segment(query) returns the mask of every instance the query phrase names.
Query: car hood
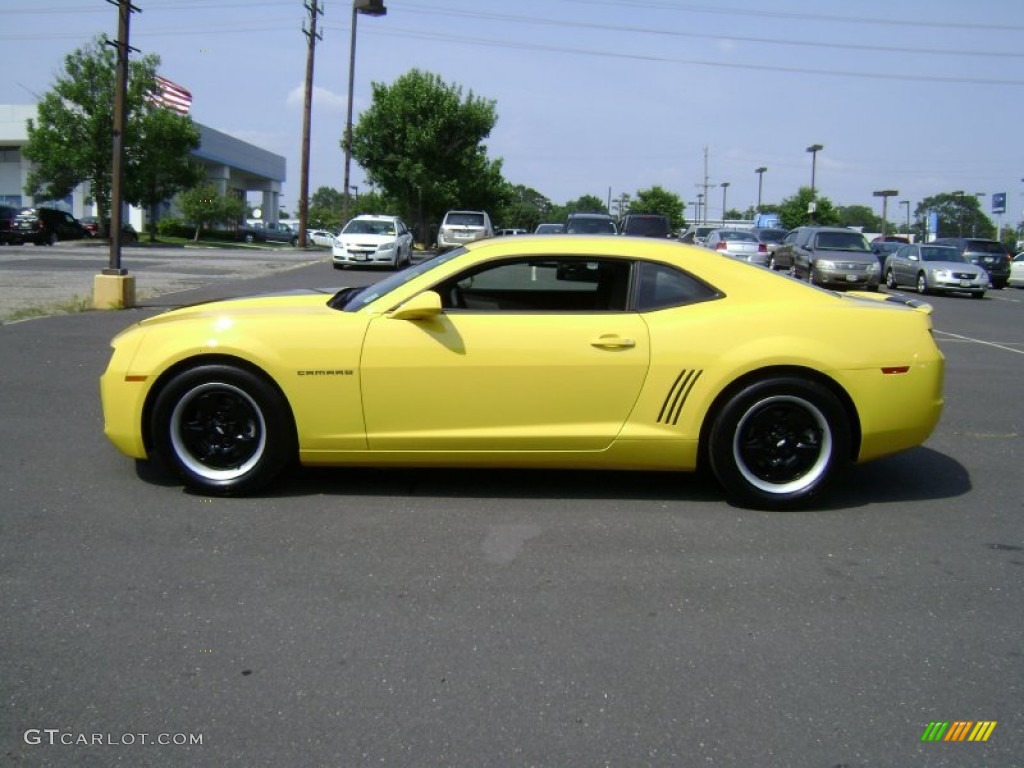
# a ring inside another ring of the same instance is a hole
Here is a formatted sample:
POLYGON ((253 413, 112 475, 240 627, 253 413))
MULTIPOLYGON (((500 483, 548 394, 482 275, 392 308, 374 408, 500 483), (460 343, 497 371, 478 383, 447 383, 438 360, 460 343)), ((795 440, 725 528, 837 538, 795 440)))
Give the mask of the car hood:
POLYGON ((137 326, 147 327, 200 318, 223 318, 244 315, 250 316, 264 314, 270 315, 309 314, 334 311, 327 306, 327 302, 339 289, 299 289, 275 293, 203 302, 178 308, 140 321, 137 326))

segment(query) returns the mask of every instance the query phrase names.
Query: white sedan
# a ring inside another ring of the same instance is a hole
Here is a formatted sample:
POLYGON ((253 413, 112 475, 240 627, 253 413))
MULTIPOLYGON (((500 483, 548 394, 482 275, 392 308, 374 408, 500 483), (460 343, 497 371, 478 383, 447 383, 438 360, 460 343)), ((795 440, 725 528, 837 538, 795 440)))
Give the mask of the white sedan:
POLYGON ((307 236, 309 241, 318 246, 327 247, 332 247, 334 243, 334 236, 330 231, 319 229, 308 230, 307 236))
POLYGON ((413 236, 403 221, 398 216, 380 215, 360 215, 350 220, 334 238, 332 246, 332 259, 334 268, 338 269, 350 266, 385 266, 397 269, 412 263, 413 236))
POLYGON ((1018 254, 1011 260, 1010 272, 1008 282, 1009 287, 1024 288, 1024 252, 1018 254))

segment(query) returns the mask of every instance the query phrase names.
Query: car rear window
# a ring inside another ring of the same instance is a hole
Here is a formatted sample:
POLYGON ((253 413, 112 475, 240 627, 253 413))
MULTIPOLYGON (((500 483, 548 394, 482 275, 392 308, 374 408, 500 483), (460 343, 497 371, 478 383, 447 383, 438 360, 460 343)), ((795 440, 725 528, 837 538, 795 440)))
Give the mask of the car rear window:
POLYGON ((980 253, 1006 255, 1007 252, 1001 243, 995 241, 973 240, 968 240, 966 244, 965 251, 975 253, 980 253))
POLYGON ((450 226, 461 226, 484 227, 484 218, 482 213, 463 212, 465 213, 449 213, 446 219, 446 224, 450 226))

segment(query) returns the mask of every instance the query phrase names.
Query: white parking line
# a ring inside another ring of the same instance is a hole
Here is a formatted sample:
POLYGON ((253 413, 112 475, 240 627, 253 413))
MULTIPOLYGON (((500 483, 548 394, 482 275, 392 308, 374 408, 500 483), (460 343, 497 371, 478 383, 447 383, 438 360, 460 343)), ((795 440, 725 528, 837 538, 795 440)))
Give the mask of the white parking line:
POLYGON ((999 343, 986 341, 956 334, 942 331, 936 329, 934 332, 958 341, 963 341, 980 344, 993 347, 1014 353, 1024 355, 1024 349, 1020 349, 1004 345, 999 343))

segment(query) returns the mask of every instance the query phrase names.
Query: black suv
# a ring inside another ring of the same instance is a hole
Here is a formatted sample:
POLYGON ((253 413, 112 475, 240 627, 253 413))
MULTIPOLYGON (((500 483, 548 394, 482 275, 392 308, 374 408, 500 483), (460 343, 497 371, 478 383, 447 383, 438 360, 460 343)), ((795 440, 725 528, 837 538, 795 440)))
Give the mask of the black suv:
POLYGON ((38 245, 52 245, 61 240, 83 239, 88 237, 88 232, 76 219, 66 212, 50 208, 40 207, 23 209, 15 219, 12 226, 13 242, 18 243, 32 242, 38 245))
POLYGON ((0 245, 16 242, 13 233, 13 225, 21 209, 15 207, 4 205, 0 205, 0 245))
POLYGON ((966 260, 983 268, 987 271, 993 289, 1000 289, 1005 287, 1008 281, 1012 256, 999 241, 989 239, 973 238, 939 238, 929 243, 935 245, 946 245, 954 247, 963 255, 966 260))
POLYGON ((631 213, 626 215, 619 221, 619 232, 623 235, 642 236, 646 237, 667 238, 671 237, 672 233, 668 218, 662 215, 652 214, 635 214, 631 213))

